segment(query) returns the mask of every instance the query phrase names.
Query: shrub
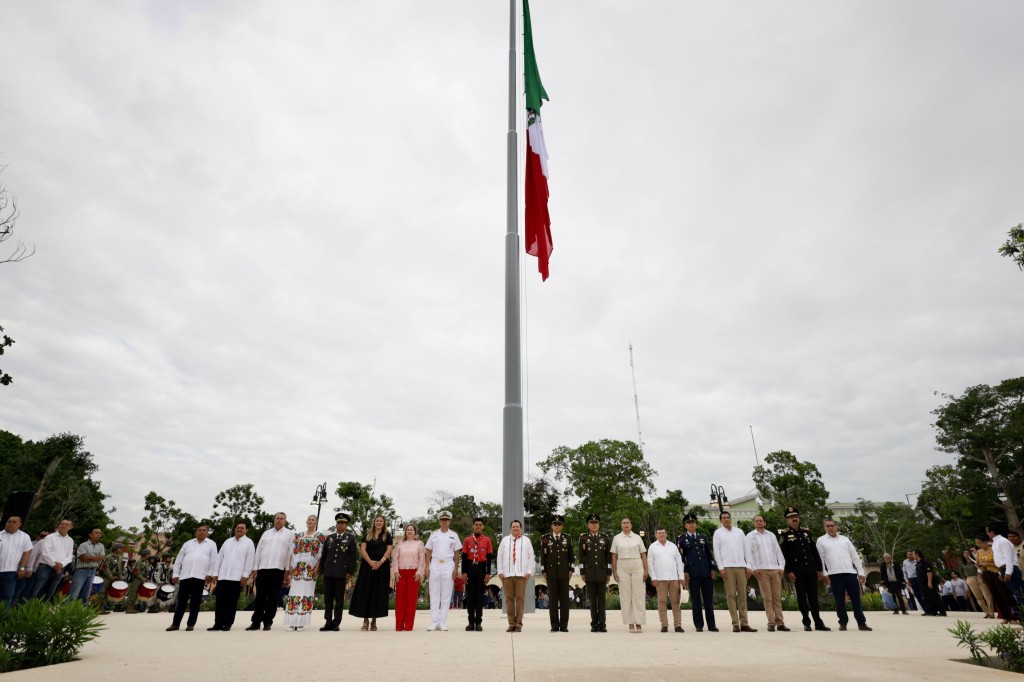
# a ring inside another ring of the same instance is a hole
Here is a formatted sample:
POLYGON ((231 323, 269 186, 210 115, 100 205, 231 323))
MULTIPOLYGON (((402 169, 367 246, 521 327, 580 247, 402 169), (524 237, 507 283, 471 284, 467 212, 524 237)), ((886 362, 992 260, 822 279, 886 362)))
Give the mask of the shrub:
POLYGON ((946 629, 958 640, 958 645, 968 648, 975 663, 986 664, 991 662, 991 655, 982 648, 983 644, 996 651, 998 664, 1013 672, 1024 672, 1024 630, 1020 630, 1007 625, 998 625, 979 634, 974 632, 969 623, 965 621, 957 621, 956 626, 946 629))
POLYGON ((99 621, 99 612, 77 600, 61 600, 51 603, 45 603, 40 600, 31 600, 14 609, 0 611, 0 639, 2 646, 0 657, 0 672, 32 668, 74 660, 84 644, 97 638, 103 627, 99 621))

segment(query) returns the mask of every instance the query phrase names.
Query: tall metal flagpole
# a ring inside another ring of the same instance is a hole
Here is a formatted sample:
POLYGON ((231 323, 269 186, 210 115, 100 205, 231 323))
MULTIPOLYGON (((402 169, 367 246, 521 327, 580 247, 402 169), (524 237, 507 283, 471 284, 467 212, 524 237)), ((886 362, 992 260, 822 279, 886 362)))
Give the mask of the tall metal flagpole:
POLYGON ((508 121, 507 142, 507 219, 505 243, 505 402, 503 413, 503 487, 502 498, 503 520, 502 534, 507 534, 510 522, 515 519, 523 520, 523 415, 522 398, 520 297, 517 172, 516 14, 517 0, 510 0, 508 121))

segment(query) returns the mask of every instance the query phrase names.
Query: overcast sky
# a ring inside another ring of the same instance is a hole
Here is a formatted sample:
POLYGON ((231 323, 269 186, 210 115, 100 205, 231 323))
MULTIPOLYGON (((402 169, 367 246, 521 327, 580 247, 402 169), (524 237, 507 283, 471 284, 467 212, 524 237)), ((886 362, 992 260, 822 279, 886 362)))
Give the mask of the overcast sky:
MULTIPOLYGON (((155 490, 202 517, 219 490, 250 481, 275 509, 301 519, 317 484, 351 480, 377 484, 405 518, 421 514, 435 488, 500 502, 508 9, 500 0, 339 2, 159 2, 5 2, 0 45, 0 180, 19 198, 18 236, 37 249, 32 259, 0 266, 0 324, 16 341, 0 364, 16 381, 0 390, 0 427, 35 441, 65 430, 84 436, 120 524, 138 524, 146 491, 155 490)), ((1024 55, 1019 47, 1024 5, 1018 2, 732 2, 536 0, 531 5, 539 70, 551 99, 542 110, 549 152, 553 253, 550 279, 542 284, 533 258, 523 260, 528 474, 557 446, 638 437, 628 345, 633 344, 642 431, 659 494, 671 487, 704 504, 712 482, 736 498, 752 490, 752 425, 760 456, 782 448, 818 465, 833 500, 900 500, 919 490, 926 469, 951 457, 935 451, 931 412, 947 393, 1024 374, 1024 274, 995 250, 1024 218, 1024 55)))

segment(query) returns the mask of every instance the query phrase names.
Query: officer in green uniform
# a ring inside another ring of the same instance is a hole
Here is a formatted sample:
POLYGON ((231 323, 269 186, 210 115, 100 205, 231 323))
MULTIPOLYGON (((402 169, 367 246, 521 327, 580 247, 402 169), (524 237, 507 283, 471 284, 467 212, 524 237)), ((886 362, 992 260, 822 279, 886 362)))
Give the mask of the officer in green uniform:
POLYGON ((588 532, 581 534, 579 541, 580 569, 585 582, 591 615, 591 632, 607 632, 606 623, 606 591, 611 575, 611 537, 600 531, 600 517, 596 514, 591 514, 587 517, 588 532))
POLYGON ((544 577, 547 582, 550 597, 549 614, 552 632, 568 632, 570 597, 569 580, 574 571, 575 557, 571 538, 563 533, 564 519, 563 515, 553 515, 551 524, 552 532, 541 536, 541 563, 544 577))
POLYGON ((785 510, 786 521, 791 527, 779 533, 779 540, 785 560, 785 573, 795 587, 805 631, 811 631, 811 617, 813 617, 815 630, 830 631, 819 616, 818 583, 823 578, 823 566, 814 539, 809 530, 800 526, 799 511, 790 505, 785 510))

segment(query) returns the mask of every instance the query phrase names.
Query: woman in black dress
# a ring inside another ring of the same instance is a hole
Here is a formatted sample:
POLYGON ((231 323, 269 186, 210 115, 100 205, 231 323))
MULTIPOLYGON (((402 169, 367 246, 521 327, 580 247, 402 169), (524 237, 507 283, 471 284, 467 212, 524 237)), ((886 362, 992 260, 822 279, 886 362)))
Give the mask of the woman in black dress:
POLYGON ((360 545, 360 565, 350 604, 349 615, 363 618, 362 630, 377 630, 376 621, 377 617, 386 617, 388 613, 388 598, 390 586, 390 558, 393 547, 393 539, 387 528, 386 521, 381 514, 374 518, 360 545))

